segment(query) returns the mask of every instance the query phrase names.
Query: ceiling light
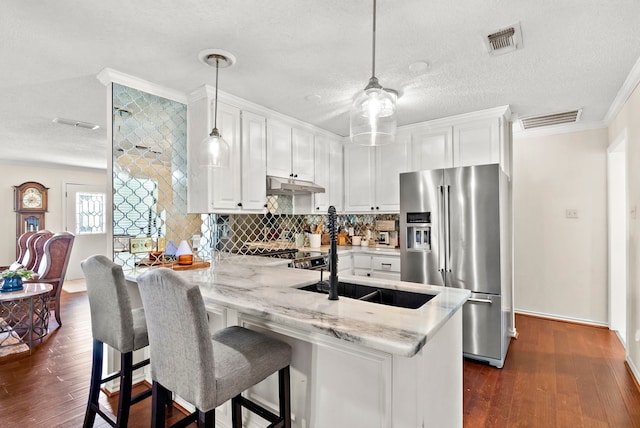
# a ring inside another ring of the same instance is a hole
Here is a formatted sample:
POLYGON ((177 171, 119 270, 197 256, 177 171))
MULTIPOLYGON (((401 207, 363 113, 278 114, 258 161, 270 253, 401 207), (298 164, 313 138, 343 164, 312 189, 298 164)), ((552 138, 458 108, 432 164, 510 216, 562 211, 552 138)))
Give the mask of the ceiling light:
POLYGON ((59 118, 55 118, 51 121, 54 123, 58 123, 67 125, 86 129, 95 130, 99 128, 100 126, 98 125, 86 122, 78 121, 69 119, 59 118))
POLYGON ((396 110, 397 92, 388 90, 382 87, 375 76, 375 46, 376 24, 376 0, 373 0, 373 38, 372 61, 372 74, 367 86, 355 96, 350 114, 350 137, 352 142, 363 145, 372 146, 394 143, 397 124, 396 110))
POLYGON ((228 168, 230 164, 230 148, 229 143, 225 141, 217 127, 218 78, 220 67, 227 68, 235 63, 235 57, 227 52, 220 50, 206 50, 199 53, 200 60, 211 66, 215 66, 216 70, 215 95, 214 108, 214 126, 209 136, 204 139, 201 145, 202 149, 201 166, 207 168, 228 168))

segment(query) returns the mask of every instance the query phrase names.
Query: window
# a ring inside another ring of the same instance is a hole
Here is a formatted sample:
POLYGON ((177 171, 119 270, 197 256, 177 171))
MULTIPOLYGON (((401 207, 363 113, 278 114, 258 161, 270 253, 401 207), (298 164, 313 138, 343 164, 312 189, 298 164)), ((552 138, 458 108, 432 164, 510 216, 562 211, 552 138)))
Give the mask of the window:
POLYGON ((95 234, 101 234, 105 233, 105 201, 106 195, 102 193, 76 192, 76 234, 82 235, 95 234))

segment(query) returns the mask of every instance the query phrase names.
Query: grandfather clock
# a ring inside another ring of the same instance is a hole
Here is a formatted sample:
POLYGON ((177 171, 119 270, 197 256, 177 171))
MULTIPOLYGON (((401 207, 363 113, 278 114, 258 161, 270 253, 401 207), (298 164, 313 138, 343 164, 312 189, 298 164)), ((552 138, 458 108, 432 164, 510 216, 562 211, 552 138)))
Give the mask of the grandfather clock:
MULTIPOLYGON (((39 183, 30 181, 14 187, 14 210, 17 214, 16 235, 16 243, 19 236, 26 232, 42 230, 45 228, 45 214, 48 210, 48 199, 47 194, 48 188, 39 183)), ((19 251, 17 247, 16 251, 19 251)))

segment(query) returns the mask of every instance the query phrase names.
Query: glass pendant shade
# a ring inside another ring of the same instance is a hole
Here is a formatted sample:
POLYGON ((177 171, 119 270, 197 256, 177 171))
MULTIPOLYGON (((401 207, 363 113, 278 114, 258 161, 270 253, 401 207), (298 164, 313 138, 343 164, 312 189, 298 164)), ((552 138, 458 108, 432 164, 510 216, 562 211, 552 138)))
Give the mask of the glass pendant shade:
POLYGON ((368 87, 355 97, 350 114, 350 136, 352 142, 360 145, 371 146, 390 144, 394 142, 397 125, 396 104, 396 98, 395 94, 378 87, 368 87))
POLYGON ((210 135, 205 138, 201 144, 203 151, 201 159, 204 167, 211 168, 228 168, 230 164, 230 146, 221 136, 217 128, 214 128, 210 135))
POLYGON ((373 0, 373 20, 372 67, 372 73, 367 86, 355 96, 350 113, 350 138, 353 143, 366 146, 376 146, 394 143, 397 124, 396 108, 397 92, 385 89, 380 85, 375 75, 375 50, 376 28, 376 0, 373 0))

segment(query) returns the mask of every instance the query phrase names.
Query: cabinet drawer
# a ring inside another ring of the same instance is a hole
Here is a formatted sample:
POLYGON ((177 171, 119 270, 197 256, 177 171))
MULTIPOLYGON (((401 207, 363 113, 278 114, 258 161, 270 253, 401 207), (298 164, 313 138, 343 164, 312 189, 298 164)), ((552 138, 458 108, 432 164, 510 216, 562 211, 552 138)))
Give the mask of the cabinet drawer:
POLYGON ((371 269, 371 256, 367 255, 354 255, 353 258, 353 266, 356 268, 367 269, 371 269))
POLYGON ((339 254, 338 265, 338 269, 341 271, 346 270, 350 270, 353 266, 352 258, 349 254, 344 256, 340 255, 339 254))
POLYGON ((369 277, 371 276, 371 272, 370 269, 354 269, 354 273, 352 273, 356 276, 365 276, 369 277))
POLYGON ((384 257, 374 256, 372 259, 372 268, 375 270, 393 272, 400 273, 400 257, 384 257))

